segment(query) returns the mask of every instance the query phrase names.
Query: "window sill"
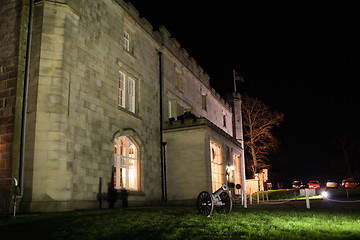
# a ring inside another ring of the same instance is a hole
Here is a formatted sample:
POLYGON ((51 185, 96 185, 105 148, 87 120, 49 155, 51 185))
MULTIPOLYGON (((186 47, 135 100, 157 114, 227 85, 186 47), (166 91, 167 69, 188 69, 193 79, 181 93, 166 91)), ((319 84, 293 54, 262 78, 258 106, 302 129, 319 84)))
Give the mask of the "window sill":
POLYGON ((130 196, 145 196, 145 193, 141 191, 128 190, 129 197, 130 196))
POLYGON ((145 193, 141 191, 132 190, 122 189, 116 189, 119 196, 120 195, 123 193, 124 190, 126 192, 128 196, 145 196, 145 193))
POLYGON ((141 118, 138 113, 135 113, 128 110, 122 107, 118 106, 118 109, 127 114, 140 120, 141 120, 141 118))
POLYGON ((131 57, 134 62, 136 59, 136 58, 133 52, 131 51, 127 51, 129 50, 124 49, 125 53, 130 57, 131 57))

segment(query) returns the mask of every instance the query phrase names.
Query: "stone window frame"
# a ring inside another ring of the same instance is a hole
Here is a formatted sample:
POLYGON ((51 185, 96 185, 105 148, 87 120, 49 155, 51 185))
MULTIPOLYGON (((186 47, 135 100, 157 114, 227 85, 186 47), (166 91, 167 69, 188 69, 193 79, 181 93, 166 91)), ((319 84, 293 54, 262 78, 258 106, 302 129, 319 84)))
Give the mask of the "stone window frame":
POLYGON ((226 128, 227 126, 227 114, 223 113, 223 127, 226 128))

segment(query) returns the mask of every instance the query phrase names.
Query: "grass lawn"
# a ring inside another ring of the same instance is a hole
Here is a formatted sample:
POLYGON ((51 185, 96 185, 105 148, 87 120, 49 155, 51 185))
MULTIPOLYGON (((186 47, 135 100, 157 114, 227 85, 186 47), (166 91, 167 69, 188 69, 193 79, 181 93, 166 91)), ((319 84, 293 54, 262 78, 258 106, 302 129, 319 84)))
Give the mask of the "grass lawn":
POLYGON ((214 211, 211 217, 199 216, 194 207, 151 207, 147 208, 136 208, 105 210, 83 211, 64 213, 60 213, 28 215, 19 215, 14 219, 0 219, 0 240, 11 239, 64 239, 68 240, 73 239, 152 239, 156 240, 165 239, 282 239, 290 240, 297 239, 347 239, 360 239, 360 210, 347 210, 335 211, 315 209, 308 210, 304 209, 288 209, 284 210, 260 209, 245 209, 238 207, 233 208, 232 212, 228 214, 219 214, 214 211))

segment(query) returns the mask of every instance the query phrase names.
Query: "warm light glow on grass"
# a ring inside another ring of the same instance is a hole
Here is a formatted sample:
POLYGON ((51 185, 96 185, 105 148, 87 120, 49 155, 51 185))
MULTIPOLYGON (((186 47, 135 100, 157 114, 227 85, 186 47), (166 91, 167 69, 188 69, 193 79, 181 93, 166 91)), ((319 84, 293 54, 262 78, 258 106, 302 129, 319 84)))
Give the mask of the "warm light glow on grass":
POLYGON ((35 239, 157 239, 263 239, 285 239, 289 240, 300 239, 360 239, 360 209, 331 211, 324 209, 281 209, 246 209, 239 207, 234 208, 230 214, 222 214, 216 213, 208 217, 198 214, 195 207, 150 207, 148 208, 136 208, 105 210, 50 214, 25 215, 14 219, 0 219, 0 230, 2 234, 1 239, 18 239, 31 228, 31 236, 35 239), (1 231, 6 228, 6 231, 1 231))

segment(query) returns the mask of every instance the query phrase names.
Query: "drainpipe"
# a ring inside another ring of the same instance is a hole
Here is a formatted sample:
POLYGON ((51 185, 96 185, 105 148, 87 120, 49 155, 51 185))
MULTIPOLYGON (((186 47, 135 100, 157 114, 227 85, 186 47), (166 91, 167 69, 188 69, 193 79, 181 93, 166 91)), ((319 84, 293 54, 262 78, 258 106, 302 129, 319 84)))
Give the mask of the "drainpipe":
MULTIPOLYGON (((244 200, 244 208, 247 208, 246 182, 245 159, 245 153, 244 148, 245 150, 243 131, 243 126, 242 111, 241 106, 242 108, 242 103, 241 94, 239 99, 240 103, 239 106, 240 106, 239 110, 238 110, 240 114, 240 126, 239 126, 241 130, 240 135, 242 148, 241 151, 242 156, 240 160, 241 160, 241 166, 242 184, 242 191, 243 189, 242 195, 243 193, 242 197, 244 200)), ((252 197, 250 193, 250 198, 252 197)))
POLYGON ((166 163, 166 142, 162 142, 162 155, 163 153, 162 159, 163 159, 162 163, 163 163, 162 167, 163 171, 162 175, 163 183, 163 203, 166 207, 167 203, 167 181, 166 183, 167 176, 166 172, 167 168, 166 163))
POLYGON ((162 53, 159 49, 158 53, 159 71, 159 84, 160 88, 159 92, 160 98, 159 97, 160 107, 159 119, 160 121, 160 145, 161 165, 161 177, 162 197, 162 204, 165 205, 167 204, 167 197, 166 188, 167 190, 166 183, 166 173, 165 152, 165 147, 166 143, 163 142, 163 132, 162 134, 163 126, 163 92, 162 65, 162 53))
POLYGON ((24 80, 23 101, 22 110, 21 129, 20 144, 20 148, 19 171, 19 178, 20 192, 20 196, 16 196, 19 198, 22 198, 24 189, 24 164, 26 133, 26 118, 27 114, 28 94, 28 89, 30 74, 30 64, 31 42, 32 35, 33 19, 33 0, 29 0, 29 11, 28 30, 27 34, 26 53, 25 59, 24 80))

